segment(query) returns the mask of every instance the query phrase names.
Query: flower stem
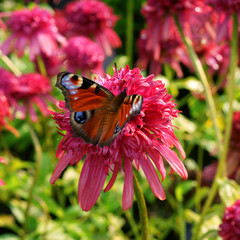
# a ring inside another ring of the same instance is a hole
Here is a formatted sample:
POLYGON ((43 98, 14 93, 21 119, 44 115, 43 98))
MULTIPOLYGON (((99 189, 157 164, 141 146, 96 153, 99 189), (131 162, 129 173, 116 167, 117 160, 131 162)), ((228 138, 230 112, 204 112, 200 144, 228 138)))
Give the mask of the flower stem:
POLYGON ((0 59, 5 63, 12 73, 16 76, 20 76, 21 74, 21 73, 11 60, 5 55, 3 54, 1 50, 0 51, 0 59))
POLYGON ((135 175, 136 174, 133 174, 134 186, 134 191, 138 206, 140 219, 141 223, 142 237, 143 240, 147 240, 149 239, 148 230, 148 218, 147 209, 145 201, 141 188, 137 179, 135 175))
POLYGON ((39 55, 37 55, 36 60, 37 58, 37 62, 39 69, 39 70, 41 74, 41 75, 46 76, 47 76, 47 73, 45 65, 41 56, 39 55))
POLYGON ((126 54, 128 58, 128 61, 130 69, 132 68, 133 62, 133 35, 134 21, 133 17, 134 11, 134 0, 129 0, 127 1, 126 2, 127 19, 126 22, 126 54))
POLYGON ((200 192, 202 178, 202 174, 203 158, 203 148, 200 146, 198 146, 198 166, 196 180, 197 182, 195 196, 196 194, 195 199, 195 203, 197 212, 200 213, 201 209, 201 198, 198 197, 200 192))
POLYGON ((206 97, 207 102, 209 107, 210 113, 214 128, 216 136, 217 144, 219 151, 219 157, 221 156, 222 148, 222 139, 221 132, 218 126, 217 119, 217 114, 215 105, 212 94, 211 93, 211 89, 207 79, 207 77, 205 73, 201 63, 196 53, 193 48, 191 40, 184 35, 183 30, 181 26, 178 18, 176 14, 174 17, 175 23, 180 33, 182 39, 186 47, 195 71, 198 77, 201 81, 203 85, 206 97))
POLYGON ((222 176, 224 167, 225 166, 228 149, 229 141, 231 133, 232 125, 233 109, 233 105, 235 85, 235 72, 237 64, 238 42, 238 20, 237 15, 238 14, 234 13, 233 18, 233 29, 231 47, 230 73, 230 76, 228 82, 228 89, 229 107, 229 111, 227 117, 226 131, 225 132, 223 150, 221 155, 219 158, 219 162, 217 170, 212 186, 210 190, 210 193, 203 207, 201 216, 200 217, 199 221, 195 229, 192 239, 193 240, 197 239, 200 228, 203 222, 204 218, 210 207, 212 203, 217 192, 218 186, 218 181, 217 183, 218 178, 222 176))
POLYGON ((21 238, 21 239, 25 239, 25 238, 27 231, 28 222, 28 218, 30 207, 31 201, 33 197, 33 192, 38 178, 41 161, 42 155, 41 144, 40 146, 39 140, 31 124, 32 124, 29 119, 28 124, 30 133, 34 147, 36 154, 36 160, 35 173, 33 177, 33 179, 29 192, 28 201, 27 199, 27 204, 24 215, 25 219, 25 221, 23 225, 23 232, 21 238))

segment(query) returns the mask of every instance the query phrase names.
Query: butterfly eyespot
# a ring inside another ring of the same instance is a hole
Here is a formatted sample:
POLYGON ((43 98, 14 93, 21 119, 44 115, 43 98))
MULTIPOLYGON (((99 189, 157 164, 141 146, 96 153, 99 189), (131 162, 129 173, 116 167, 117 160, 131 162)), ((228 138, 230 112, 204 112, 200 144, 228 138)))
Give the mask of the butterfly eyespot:
POLYGON ((83 111, 79 112, 76 112, 74 118, 77 123, 82 124, 86 122, 87 118, 87 116, 85 112, 83 111))
POLYGON ((114 135, 115 134, 121 131, 120 127, 117 125, 114 131, 114 135))

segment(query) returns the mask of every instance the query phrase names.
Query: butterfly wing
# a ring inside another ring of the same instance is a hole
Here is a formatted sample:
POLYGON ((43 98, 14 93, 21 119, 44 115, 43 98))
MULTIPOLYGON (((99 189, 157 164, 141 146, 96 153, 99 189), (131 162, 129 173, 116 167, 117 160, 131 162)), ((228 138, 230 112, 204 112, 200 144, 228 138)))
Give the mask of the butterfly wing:
POLYGON ((106 146, 104 145, 110 146, 112 142, 117 136, 132 117, 140 113, 142 106, 143 101, 143 97, 140 95, 131 95, 125 97, 118 111, 113 114, 109 115, 106 115, 105 120, 104 118, 105 123, 103 127, 102 135, 98 144, 100 146, 106 146))
POLYGON ((96 83, 84 77, 66 72, 62 72, 58 74, 56 86, 62 90, 66 102, 66 106, 70 111, 79 112, 96 109, 102 107, 105 103, 107 99, 112 99, 114 95, 107 89, 96 83))
POLYGON ((143 99, 142 95, 133 95, 127 96, 125 91, 116 96, 115 96, 107 89, 91 80, 77 75, 66 72, 63 72, 58 74, 56 86, 61 89, 64 95, 67 107, 71 113, 70 116, 70 121, 74 136, 82 138, 87 143, 97 144, 100 146, 110 146, 113 141, 131 118, 135 115, 140 113, 142 105, 143 99))
POLYGON ((85 142, 90 143, 97 144, 99 137, 99 128, 101 124, 103 116, 101 113, 104 105, 111 101, 114 96, 109 90, 98 84, 84 77, 74 74, 66 72, 62 72, 58 74, 57 79, 56 86, 61 89, 64 96, 66 102, 66 106, 70 112, 70 121, 73 131, 74 136, 82 138, 85 142))

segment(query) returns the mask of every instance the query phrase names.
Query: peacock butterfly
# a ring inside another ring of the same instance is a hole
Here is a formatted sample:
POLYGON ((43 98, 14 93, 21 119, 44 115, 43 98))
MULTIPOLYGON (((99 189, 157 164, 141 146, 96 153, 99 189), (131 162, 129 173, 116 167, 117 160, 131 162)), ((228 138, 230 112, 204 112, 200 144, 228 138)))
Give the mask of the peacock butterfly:
POLYGON ((60 72, 57 77, 56 87, 62 90, 66 102, 66 106, 70 112, 70 121, 74 136, 82 138, 86 143, 90 143, 94 145, 105 146, 110 146, 113 141, 121 131, 129 120, 135 115, 140 113, 143 101, 143 97, 141 95, 137 94, 127 96, 126 89, 116 96, 109 90, 99 84, 84 77, 74 74, 66 72, 60 72))

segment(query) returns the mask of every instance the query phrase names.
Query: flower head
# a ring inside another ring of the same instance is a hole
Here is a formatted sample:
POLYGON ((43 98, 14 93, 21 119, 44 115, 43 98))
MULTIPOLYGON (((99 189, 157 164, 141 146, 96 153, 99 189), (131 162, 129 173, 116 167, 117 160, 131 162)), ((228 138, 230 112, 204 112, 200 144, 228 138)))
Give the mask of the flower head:
POLYGON ((159 0, 148 0, 146 4, 142 7, 142 13, 146 19, 148 26, 149 31, 153 33, 151 34, 156 38, 155 41, 159 41, 161 39, 165 40, 168 39, 171 21, 173 20, 173 14, 177 14, 181 21, 184 25, 188 24, 189 18, 194 11, 196 11, 196 8, 202 5, 202 0, 179 0, 175 1, 173 0, 169 1, 159 0))
POLYGON ((144 98, 141 113, 133 117, 126 125, 119 135, 115 138, 110 147, 106 146, 102 147, 86 144, 82 139, 74 137, 69 118, 70 113, 65 106, 65 102, 60 102, 59 106, 64 110, 59 113, 53 112, 54 118, 60 129, 66 131, 66 133, 59 145, 56 156, 60 159, 50 180, 53 185, 67 166, 76 164, 86 155, 85 161, 80 176, 78 189, 79 203, 82 209, 86 211, 90 210, 97 200, 102 190, 107 176, 112 172, 112 177, 103 191, 110 190, 116 179, 118 173, 121 169, 125 172, 125 177, 122 202, 123 208, 125 210, 131 207, 133 199, 133 174, 132 165, 138 170, 141 167, 148 181, 153 192, 158 198, 162 200, 166 198, 164 191, 158 176, 155 170, 156 166, 164 181, 166 174, 163 158, 170 164, 171 168, 170 173, 176 172, 185 179, 187 178, 187 172, 182 162, 177 155, 171 148, 174 146, 179 150, 184 159, 185 154, 180 144, 173 131, 172 121, 178 114, 178 110, 175 108, 176 104, 171 100, 171 96, 167 93, 163 83, 159 80, 153 82, 153 74, 146 78, 142 76, 140 70, 136 68, 132 70, 127 66, 114 73, 113 77, 106 75, 103 77, 98 76, 98 82, 116 95, 126 89, 127 95, 136 94, 141 94, 144 98))
POLYGON ((67 66, 67 70, 71 72, 77 72, 78 69, 82 70, 82 75, 86 75, 89 76, 90 74, 90 70, 92 69, 96 71, 98 73, 103 73, 103 63, 105 59, 105 56, 103 50, 95 43, 88 38, 86 37, 73 37, 69 39, 68 43, 63 50, 65 54, 65 58, 67 66))
POLYGON ((205 0, 205 4, 208 5, 209 5, 213 8, 212 9, 213 14, 215 11, 217 14, 217 23, 218 21, 217 28, 217 42, 221 42, 219 41, 226 39, 224 38, 229 38, 229 34, 231 30, 231 24, 228 23, 230 23, 231 15, 235 12, 237 13, 238 17, 239 20, 240 18, 240 1, 238 0, 205 0))
POLYGON ((104 3, 100 1, 92 0, 87 0, 89 1, 83 0, 85 1, 78 1, 67 4, 66 9, 66 17, 71 24, 71 30, 74 35, 84 35, 89 37, 93 36, 95 40, 104 50, 107 56, 112 54, 112 48, 117 48, 121 46, 121 41, 116 33, 112 28, 114 27, 116 22, 118 18, 117 16, 113 14, 113 10, 109 6, 104 3))
POLYGON ((54 19, 48 11, 38 7, 31 9, 27 9, 17 10, 13 12, 11 16, 7 22, 11 34, 7 40, 2 44, 1 49, 3 53, 7 54, 13 51, 17 51, 20 58, 24 53, 25 48, 29 44, 30 59, 34 60, 36 56, 42 53, 48 55, 52 55, 57 48, 57 41, 63 43, 64 39, 57 31, 54 19))
POLYGON ((240 239, 240 200, 237 200, 232 206, 228 207, 226 207, 222 221, 222 223, 220 226, 219 234, 222 238, 224 240, 235 240, 240 239))
POLYGON ((190 22, 191 17, 199 11, 203 5, 202 0, 195 1, 191 0, 163 1, 165 0, 148 0, 142 9, 142 13, 146 19, 147 27, 142 33, 138 45, 140 58, 138 62, 140 65, 149 61, 150 63, 150 72, 156 74, 160 73, 162 63, 168 63, 174 69, 179 77, 183 77, 183 74, 180 66, 180 62, 188 66, 191 65, 187 52, 184 46, 175 23, 173 16, 177 15, 183 28, 185 33, 190 36, 190 32, 191 26, 190 22), (149 59, 145 59, 147 55, 149 59))
POLYGON ((183 73, 180 65, 180 61, 186 65, 190 65, 185 49, 178 34, 176 30, 172 31, 167 40, 160 40, 159 44, 161 48, 159 53, 153 49, 148 44, 151 37, 150 33, 145 29, 141 32, 140 38, 138 40, 138 46, 139 58, 137 62, 137 65, 142 68, 147 68, 148 63, 150 66, 148 71, 156 75, 161 73, 162 64, 167 63, 177 72, 178 77, 182 77, 183 73))
POLYGON ((71 37, 72 34, 73 36, 73 34, 71 30, 72 26, 71 28, 71 23, 67 20, 65 12, 62 10, 55 10, 54 13, 54 17, 56 25, 58 29, 58 32, 65 37, 71 37))
POLYGON ((32 120, 35 121, 37 120, 37 116, 33 106, 35 104, 44 115, 48 115, 47 106, 46 101, 45 103, 44 98, 51 101, 54 101, 50 95, 49 96, 50 89, 51 91, 51 86, 47 78, 37 73, 28 73, 30 74, 25 74, 21 75, 18 79, 18 85, 16 85, 12 91, 12 96, 14 96, 15 102, 14 106, 15 106, 16 111, 19 110, 22 114, 22 118, 24 118, 27 110, 28 110, 32 120), (21 102, 22 104, 19 103, 21 102))
POLYGON ((7 70, 3 68, 0 68, 0 90, 4 92, 7 96, 8 99, 11 100, 11 93, 14 88, 18 83, 17 79, 12 73, 7 70))
POLYGON ((14 134, 18 137, 19 136, 19 132, 13 127, 10 124, 9 126, 9 121, 12 117, 10 111, 10 107, 7 96, 4 91, 3 92, 0 88, 0 131, 1 131, 3 127, 8 130, 14 134))

